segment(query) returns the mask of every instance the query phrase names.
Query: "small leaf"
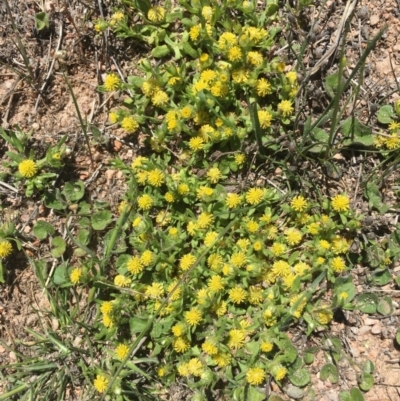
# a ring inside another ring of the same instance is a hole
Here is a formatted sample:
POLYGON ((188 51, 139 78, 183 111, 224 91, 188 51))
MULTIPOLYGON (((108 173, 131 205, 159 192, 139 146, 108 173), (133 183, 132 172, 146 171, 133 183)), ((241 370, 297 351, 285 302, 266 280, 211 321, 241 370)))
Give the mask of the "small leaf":
POLYGON ((374 363, 370 360, 368 358, 363 365, 363 371, 367 373, 373 373, 375 368, 374 363))
POLYGON ((150 319, 151 318, 143 318, 136 316, 134 317, 132 317, 129 321, 131 333, 134 334, 142 332, 146 327, 150 319))
POLYGON ((39 31, 45 28, 49 28, 49 22, 48 15, 44 12, 40 12, 35 14, 35 21, 36 29, 39 31))
POLYGON ((384 269, 382 270, 376 271, 369 276, 367 278, 368 282, 379 286, 383 286, 391 282, 392 278, 390 273, 388 269, 384 269))
POLYGON ((377 308, 377 312, 383 315, 387 316, 392 314, 393 312, 393 306, 391 297, 387 296, 385 296, 380 298, 378 304, 377 308))
POLYGON ((314 143, 308 150, 309 152, 316 153, 321 153, 326 147, 329 141, 329 134, 327 133, 323 130, 319 128, 314 128, 312 132, 311 133, 311 138, 313 139, 313 143, 314 143))
POLYGON ((42 240, 46 239, 48 235, 53 235, 55 231, 53 226, 47 222, 42 220, 38 220, 33 228, 34 235, 39 239, 42 240))
POLYGON ((265 393, 262 392, 255 387, 254 386, 250 386, 248 387, 247 398, 248 400, 261 401, 263 401, 265 398, 265 393))
POLYGON ((400 327, 397 331, 396 336, 396 340, 399 346, 400 344, 400 327))
POLYGON ((268 401, 283 401, 283 400, 280 396, 276 394, 272 394, 268 399, 268 401))
POLYGON ((73 183, 72 182, 68 182, 66 183, 62 192, 68 202, 73 203, 80 200, 84 195, 85 189, 84 183, 82 181, 78 181, 73 183))
POLYGON ((151 52, 152 56, 156 58, 160 58, 164 57, 169 54, 171 50, 170 49, 168 46, 164 45, 160 46, 158 46, 154 48, 151 52))
MULTIPOLYGON (((338 89, 339 85, 339 72, 336 72, 326 77, 325 82, 325 86, 324 84, 327 94, 332 98, 333 98, 338 89)), ((345 81, 342 77, 341 81, 340 79, 342 88, 339 90, 342 91, 345 81)))
POLYGON ((54 258, 58 258, 62 256, 64 253, 66 249, 66 245, 65 240, 61 237, 54 237, 52 241, 52 245, 51 254, 54 258))
POLYGON ((392 106, 390 105, 383 105, 379 110, 377 116, 378 121, 383 124, 390 124, 395 116, 395 114, 392 106))
POLYGON ((359 381, 359 385, 360 389, 364 391, 368 391, 373 387, 374 383, 374 379, 372 374, 364 372, 361 376, 359 381))
POLYGON ((352 388, 350 391, 351 401, 365 401, 364 397, 361 391, 357 388, 352 388))
POLYGON ((374 138, 371 128, 361 123, 356 119, 351 117, 344 121, 341 126, 343 135, 347 139, 344 141, 344 145, 347 146, 359 144, 366 146, 372 146, 374 143, 374 138))
POLYGON ((332 363, 327 363, 321 368, 320 375, 321 380, 325 381, 329 379, 329 381, 333 384, 337 383, 338 381, 338 371, 335 365, 331 364, 332 363))
POLYGON ((91 220, 93 229, 98 230, 104 230, 107 226, 107 225, 111 223, 112 219, 112 215, 110 211, 101 211, 99 212, 98 212, 93 215, 91 220))
POLYGON ((145 80, 143 77, 137 76, 128 76, 127 80, 129 84, 134 86, 137 88, 141 88, 145 80))
POLYGON ((308 370, 306 369, 299 369, 289 376, 289 378, 293 385, 297 386, 298 387, 303 387, 307 385, 311 380, 311 376, 308 370))
POLYGON ((361 312, 365 313, 372 314, 376 313, 377 309, 378 302, 378 298, 375 294, 371 293, 365 293, 358 296, 357 301, 357 307, 361 312))
POLYGON ((62 264, 55 269, 53 277, 53 282, 58 285, 61 285, 67 283, 65 282, 69 282, 69 278, 67 268, 68 267, 64 264, 62 264))

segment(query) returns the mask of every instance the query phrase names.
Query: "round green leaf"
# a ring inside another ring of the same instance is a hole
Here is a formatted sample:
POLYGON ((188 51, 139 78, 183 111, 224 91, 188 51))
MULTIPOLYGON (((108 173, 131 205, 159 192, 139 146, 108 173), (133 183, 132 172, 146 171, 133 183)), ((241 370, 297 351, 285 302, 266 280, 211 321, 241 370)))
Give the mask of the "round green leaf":
POLYGON ((85 189, 84 183, 82 181, 78 181, 73 183, 72 182, 68 182, 66 183, 62 192, 68 202, 72 203, 77 201, 81 199, 84 195, 85 189))
POLYGON ((297 386, 298 387, 303 387, 307 385, 311 381, 311 377, 309 371, 306 369, 299 369, 290 375, 289 378, 293 385, 297 386))
POLYGON ((371 293, 364 293, 366 294, 361 294, 357 299, 357 306, 360 311, 364 313, 372 314, 376 313, 377 309, 378 302, 378 298, 375 294, 371 293))
POLYGON ((389 124, 393 121, 393 117, 395 117, 395 114, 393 109, 392 106, 388 105, 384 105, 386 106, 382 106, 379 110, 377 116, 378 121, 383 124, 389 124))
POLYGON ((379 302, 377 308, 378 313, 387 316, 393 313, 393 307, 392 300, 390 297, 386 296, 379 298, 379 302))
POLYGON ((66 249, 66 244, 63 238, 61 237, 55 237, 54 239, 53 237, 52 244, 51 254, 54 258, 58 258, 61 257, 64 253, 66 249))
POLYGON ((55 231, 53 226, 47 222, 42 220, 38 220, 33 228, 34 235, 39 239, 42 240, 46 239, 48 235, 53 235, 55 231))
POLYGON ((330 382, 334 384, 338 382, 338 371, 335 365, 334 365, 330 363, 326 363, 322 368, 320 372, 320 376, 321 380, 325 381, 329 379, 330 382))
POLYGON ((102 212, 98 212, 93 215, 91 220, 93 229, 98 230, 104 230, 107 226, 107 225, 111 223, 112 217, 112 215, 110 211, 100 211, 102 212))
POLYGON ((364 391, 368 391, 373 387, 374 381, 372 374, 364 372, 361 376, 359 383, 359 385, 360 389, 364 391))

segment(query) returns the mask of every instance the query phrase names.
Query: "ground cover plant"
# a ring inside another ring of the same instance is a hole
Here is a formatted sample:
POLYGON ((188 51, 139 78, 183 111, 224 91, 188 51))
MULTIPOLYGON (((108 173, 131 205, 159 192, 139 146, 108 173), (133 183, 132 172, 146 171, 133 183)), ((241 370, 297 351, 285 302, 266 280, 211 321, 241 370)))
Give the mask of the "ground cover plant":
MULTIPOLYGON (((363 231, 364 214, 352 208, 352 199, 341 189, 330 195, 306 192, 294 177, 279 187, 262 176, 268 164, 285 168, 293 152, 334 168, 331 157, 340 146, 375 145, 374 151, 393 152, 399 147, 399 103, 381 107, 377 119, 390 131, 374 137, 353 117, 343 121, 344 108, 338 105, 352 76, 343 84, 341 76, 346 61, 341 57, 339 73, 325 81, 331 88, 331 106, 320 120, 308 117, 303 138, 294 129, 301 111, 295 106, 302 89, 300 75, 272 50, 283 46, 278 2, 269 1, 261 7, 251 1, 193 2, 153 5, 145 1, 119 1, 111 15, 97 20, 93 28, 99 36, 109 31, 125 41, 142 44, 148 53, 138 64, 135 75, 124 77, 116 71, 107 71, 98 92, 123 94, 120 104, 109 111, 109 125, 121 127, 129 139, 144 144, 128 164, 116 156, 110 166, 124 177, 125 189, 117 206, 89 199, 84 181, 66 181, 61 189, 56 184, 70 155, 65 136, 38 161, 28 148, 29 136, 17 129, 0 130, 1 136, 10 147, 4 167, 11 183, 23 189, 26 197, 35 197, 66 220, 64 231, 42 220, 36 222, 32 233, 39 242, 46 243, 55 262, 50 272, 44 262, 26 253, 51 305, 44 320, 57 319, 57 330, 43 322, 42 332, 29 331, 35 340, 30 346, 34 358, 18 353, 19 362, 7 366, 7 391, 0 399, 32 399, 43 393, 43 399, 65 399, 74 390, 80 399, 122 400, 163 398, 176 385, 189 388, 186 399, 205 400, 218 394, 232 400, 263 400, 269 395, 267 384, 274 380, 279 387, 291 382, 293 395, 314 396, 307 366, 313 362, 316 346, 299 352, 291 331, 298 327, 307 336, 323 332, 327 363, 321 369, 321 379, 338 382, 338 361, 346 357, 339 340, 328 333, 329 324, 338 311, 358 309, 366 313, 388 315, 393 311, 391 297, 377 297, 373 292, 357 295, 351 268, 367 261, 372 269, 367 278, 371 285, 383 285, 392 280, 389 268, 399 257, 397 231, 384 243, 367 237, 363 231), (324 131, 327 122, 332 123, 329 134, 324 131), (340 127, 342 139, 335 140, 340 127)), ((359 387, 341 393, 341 400, 361 400, 374 383, 372 361, 360 366, 354 363, 359 387)), ((21 235, 9 221, 0 228, 0 260, 7 260, 14 251, 21 250, 21 235)), ((379 209, 379 196, 371 185, 366 187, 366 198, 379 209)), ((88 126, 79 113, 80 122, 88 145, 88 126)), ((278 395, 270 395, 269 400, 280 400, 278 395)), ((300 2, 298 12, 308 5, 300 2)), ((2 265, 2 282, 7 274, 2 265)), ((287 169, 289 178, 297 176, 287 169)))

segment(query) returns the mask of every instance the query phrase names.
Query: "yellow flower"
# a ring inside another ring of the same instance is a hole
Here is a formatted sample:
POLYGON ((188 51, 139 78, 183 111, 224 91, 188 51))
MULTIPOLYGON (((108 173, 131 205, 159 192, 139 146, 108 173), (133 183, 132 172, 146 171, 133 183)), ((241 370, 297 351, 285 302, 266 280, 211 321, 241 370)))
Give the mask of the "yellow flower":
POLYGON ((217 167, 213 167, 207 172, 207 176, 210 182, 214 184, 215 184, 221 179, 222 175, 221 171, 217 167))
POLYGON ((304 197, 300 196, 297 196, 292 199, 291 204, 292 209, 297 212, 301 212, 305 211, 308 207, 307 201, 306 201, 304 197))
POLYGON ((93 384, 96 390, 100 393, 104 393, 106 390, 108 386, 109 380, 103 375, 97 375, 95 380, 94 380, 93 384))
POLYGON ((158 23, 163 21, 166 13, 166 11, 163 7, 159 6, 153 6, 155 7, 151 7, 148 12, 147 17, 151 22, 158 23))
POLYGON ((74 268, 71 272, 70 275, 70 279, 73 284, 75 284, 79 283, 80 279, 82 275, 82 269, 78 268, 74 268))
POLYGON ((183 353, 187 351, 190 347, 190 343, 185 339, 181 337, 179 337, 174 340, 173 345, 174 350, 179 353, 183 353))
POLYGON ((114 278, 114 284, 119 287, 127 287, 131 283, 131 279, 120 274, 114 278))
POLYGON ((228 54, 227 56, 229 61, 233 62, 238 61, 240 60, 242 56, 242 52, 239 46, 233 46, 228 50, 228 54))
POLYGON ((196 229, 197 231, 198 227, 196 223, 192 221, 190 221, 187 225, 187 231, 190 235, 194 236, 196 233, 196 229))
POLYGON ((285 233, 286 239, 289 245, 293 246, 298 244, 301 242, 302 238, 302 233, 298 230, 294 228, 290 228, 285 231, 285 233))
POLYGON ((272 87, 269 81, 263 78, 259 79, 258 78, 256 85, 256 91, 258 95, 263 97, 271 93, 272 93, 272 87))
POLYGON ((208 355, 214 355, 218 354, 218 349, 214 342, 212 341, 207 340, 202 344, 202 348, 204 352, 208 355))
POLYGON ((269 341, 263 341, 260 346, 261 351, 264 352, 268 353, 269 352, 273 349, 273 343, 269 341))
POLYGON ((109 121, 113 124, 115 124, 118 120, 118 114, 115 112, 110 112, 109 115, 109 121))
POLYGON ((207 262, 208 265, 212 270, 217 271, 218 271, 223 263, 222 257, 218 254, 212 254, 208 257, 207 262))
POLYGON ((223 368, 229 365, 231 361, 231 355, 227 353, 217 353, 219 354, 215 355, 212 357, 214 362, 219 366, 217 367, 223 368))
POLYGON ((150 97, 154 94, 159 90, 160 90, 159 87, 157 79, 153 77, 151 77, 145 81, 144 82, 141 87, 142 91, 145 95, 145 96, 150 97))
POLYGON ((195 326, 199 324, 202 320, 202 314, 200 310, 196 308, 192 308, 192 309, 186 312, 185 313, 185 319, 188 324, 192 326, 195 326))
POLYGON ((296 83, 297 83, 297 75, 296 71, 290 71, 285 74, 287 75, 285 75, 288 80, 292 85, 296 83))
POLYGON ((171 330, 172 330, 174 336, 176 337, 180 337, 187 332, 187 328, 185 324, 183 323, 178 323, 174 325, 171 330))
POLYGON ((134 256, 130 258, 127 263, 127 270, 133 274, 138 274, 143 271, 143 265, 139 257, 138 256, 134 256))
POLYGON ((227 309, 227 305, 225 301, 221 301, 214 306, 212 310, 216 313, 218 317, 220 317, 224 315, 226 313, 227 309))
POLYGON ((147 194, 144 194, 138 198, 138 207, 139 209, 148 210, 152 207, 153 203, 153 200, 151 196, 147 194))
POLYGON ((204 243, 207 247, 211 246, 211 244, 215 241, 218 236, 218 233, 213 231, 209 231, 211 232, 207 232, 206 237, 205 235, 204 243))
POLYGON ((228 343, 227 344, 230 349, 237 349, 241 348, 244 344, 245 340, 245 335, 244 330, 243 330, 234 329, 229 331, 228 343))
POLYGON ((308 231, 313 235, 317 235, 320 229, 320 224, 319 222, 315 222, 310 224, 307 226, 308 231))
MULTIPOLYGON (((189 376, 190 374, 188 366, 188 363, 182 363, 177 366, 178 373, 179 375, 185 377, 189 376)), ((182 352, 184 352, 183 350, 182 352)))
POLYGON ((246 202, 252 205, 258 205, 263 199, 264 195, 264 191, 260 188, 251 188, 247 191, 246 196, 246 202))
POLYGON ((188 363, 188 369, 189 373, 196 377, 200 377, 203 374, 204 370, 203 366, 201 362, 198 358, 192 358, 188 363))
POLYGON ((158 283, 154 282, 146 288, 145 295, 151 298, 159 298, 163 296, 164 292, 164 288, 162 283, 158 283))
POLYGON ((189 194, 190 190, 188 185, 183 183, 181 184, 179 184, 177 189, 179 194, 181 195, 185 195, 189 194))
POLYGON ((259 110, 258 112, 258 116, 261 128, 265 129, 271 126, 272 116, 272 115, 269 111, 265 110, 259 110))
POLYGON ((204 6, 202 9, 202 14, 206 21, 210 22, 213 15, 213 11, 212 7, 208 6, 204 6))
POLYGON ((242 250, 247 250, 249 248, 250 244, 250 240, 246 238, 240 238, 236 243, 237 246, 242 250))
POLYGON ((277 365, 272 368, 272 373, 276 380, 281 380, 285 377, 287 373, 287 369, 281 365, 277 365))
POLYGON ((204 145, 204 139, 201 137, 197 136, 192 138, 189 140, 189 147, 192 151, 196 152, 203 149, 204 145))
POLYGON ((340 195, 336 195, 332 200, 332 207, 334 211, 339 212, 345 212, 349 210, 350 202, 349 198, 347 195, 343 194, 338 194, 340 195))
POLYGON ((246 83, 248 79, 249 75, 249 71, 247 69, 240 67, 242 68, 238 68, 232 71, 232 78, 235 83, 246 83))
POLYGON ((18 165, 19 172, 23 177, 30 178, 34 176, 38 171, 38 167, 36 163, 32 160, 28 159, 23 161, 18 165))
POLYGON ((170 296, 170 299, 173 301, 180 299, 180 298, 182 294, 181 288, 178 286, 177 288, 177 281, 173 281, 172 284, 171 282, 167 288, 168 295, 170 295, 170 296), (170 294, 171 294, 172 289, 174 291, 171 296, 170 294))
POLYGON ((121 122, 121 127, 126 131, 129 133, 133 133, 138 129, 139 125, 135 119, 133 117, 129 116, 130 117, 125 117, 121 122))
POLYGON ((246 156, 242 153, 237 153, 235 156, 235 161, 238 165, 242 165, 245 161, 246 160, 246 156))
POLYGON ((157 214, 156 219, 156 223, 161 226, 165 226, 170 223, 171 219, 171 215, 166 210, 162 210, 157 214))
POLYGON ((226 201, 225 202, 227 206, 229 209, 233 209, 239 206, 241 202, 241 198, 238 194, 234 193, 228 193, 226 197, 226 201))
POLYGON ((282 115, 283 117, 287 117, 293 114, 294 109, 292 105, 291 101, 287 100, 282 100, 278 105, 278 110, 282 115))
POLYGON ((148 172, 147 179, 150 185, 154 186, 155 187, 159 187, 163 184, 165 177, 164 173, 160 170, 159 169, 155 169, 148 172))
POLYGON ((212 223, 213 221, 213 217, 210 213, 206 212, 202 212, 198 217, 197 220, 197 224, 200 229, 204 229, 209 227, 212 223))
POLYGON ((172 193, 168 192, 164 195, 164 199, 169 203, 173 203, 175 200, 174 195, 172 193))
POLYGON ((245 224, 247 229, 250 233, 254 233, 257 232, 259 228, 259 224, 256 222, 252 220, 251 220, 245 224))
POLYGON ((211 277, 208 282, 208 287, 211 291, 216 292, 218 292, 224 289, 224 285, 222 277, 218 275, 215 275, 211 277))
POLYGON ((180 112, 181 117, 188 119, 192 117, 193 111, 193 110, 191 106, 186 106, 182 108, 180 112))
POLYGON ((110 315, 108 314, 103 314, 103 325, 108 328, 110 328, 114 326, 114 323, 110 315))
POLYGON ((256 286, 252 286, 249 288, 249 292, 248 299, 249 303, 253 305, 258 305, 262 302, 264 298, 262 292, 262 288, 254 287, 256 286))
POLYGON ((202 25, 198 24, 191 27, 189 33, 190 38, 192 41, 196 41, 198 38, 200 34, 201 30, 201 26, 202 25))
POLYGON ((166 366, 160 366, 157 370, 157 375, 160 377, 164 377, 168 372, 169 371, 166 366))
POLYGON ((300 262, 295 265, 294 266, 294 271, 297 275, 302 276, 303 276, 307 273, 309 273, 311 269, 309 265, 303 262, 300 262))
POLYGON ((256 67, 260 66, 261 65, 263 61, 263 57, 261 53, 256 51, 250 51, 247 55, 247 62, 256 67))
POLYGON ((115 26, 118 22, 124 19, 124 13, 120 11, 118 11, 111 15, 110 20, 110 24, 111 26, 115 26))
POLYGON ((118 359, 123 360, 127 356, 129 351, 129 347, 125 344, 119 344, 115 349, 115 353, 118 359))
POLYGON ((291 273, 290 269, 290 265, 285 261, 281 260, 274 262, 272 268, 272 273, 273 273, 275 277, 284 277, 290 274, 291 273))
POLYGON ((263 247, 263 243, 260 241, 255 241, 253 244, 253 249, 256 251, 261 251, 263 247))
POLYGON ((166 92, 162 91, 163 90, 158 90, 158 91, 154 93, 151 99, 152 103, 156 106, 162 107, 166 105, 168 102, 169 98, 166 92))
POLYGON ((110 314, 112 312, 113 306, 112 302, 108 301, 104 301, 106 302, 103 302, 100 308, 100 311, 104 314, 110 314))
POLYGON ((145 266, 147 266, 151 265, 154 259, 154 253, 149 250, 147 250, 143 252, 140 258, 140 262, 145 266))
POLYGON ((343 258, 339 257, 334 257, 331 262, 331 266, 334 271, 334 272, 339 273, 343 272, 346 268, 345 262, 344 262, 343 258))
POLYGON ((240 287, 237 286, 229 290, 229 298, 233 303, 238 304, 239 304, 245 301, 247 296, 247 292, 243 289, 240 287))
POLYGON ((246 374, 246 379, 249 384, 254 385, 260 385, 265 379, 266 375, 265 370, 259 367, 254 367, 256 368, 249 368, 246 374))
POLYGON ((178 229, 176 227, 172 227, 168 230, 168 234, 171 236, 176 236, 178 233, 178 229))
POLYGON ((107 92, 117 90, 121 83, 121 81, 119 77, 115 74, 111 73, 113 74, 107 74, 104 81, 104 87, 107 92))
POLYGON ((197 197, 199 200, 203 200, 208 197, 210 197, 212 196, 214 191, 212 188, 204 186, 200 186, 200 188, 196 191, 197 193, 197 197))
POLYGON ((332 320, 333 316, 333 314, 331 310, 327 309, 322 309, 321 307, 321 310, 317 311, 315 315, 315 318, 319 324, 326 325, 332 320))
POLYGON ((0 240, 0 258, 4 258, 8 256, 12 253, 13 247, 12 249, 12 245, 9 241, 5 240, 0 240))
POLYGON ((195 263, 197 259, 194 255, 190 254, 186 254, 180 259, 180 263, 179 265, 182 270, 186 271, 190 269, 195 263))
POLYGON ((218 42, 220 50, 225 50, 228 48, 229 48, 237 43, 237 39, 236 35, 230 32, 224 32, 220 37, 218 42))
POLYGON ((232 255, 230 261, 232 265, 238 268, 240 268, 244 266, 247 262, 247 260, 246 255, 242 252, 238 252, 233 254, 232 255))

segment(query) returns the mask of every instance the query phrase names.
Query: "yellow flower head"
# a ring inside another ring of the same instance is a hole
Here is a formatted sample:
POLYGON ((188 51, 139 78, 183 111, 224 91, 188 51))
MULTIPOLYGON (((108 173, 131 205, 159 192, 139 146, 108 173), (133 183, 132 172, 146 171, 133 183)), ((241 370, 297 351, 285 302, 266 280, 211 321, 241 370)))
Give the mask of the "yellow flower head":
POLYGON ((241 198, 238 194, 234 193, 228 193, 226 198, 225 202, 228 208, 231 209, 237 208, 240 204, 241 202, 241 198))
POLYGON ((292 228, 290 228, 285 231, 285 233, 286 239, 288 244, 292 246, 296 245, 300 243, 302 239, 302 234, 298 229, 292 228))
POLYGON ((218 349, 214 341, 207 340, 202 344, 202 348, 204 352, 208 355, 215 355, 218 353, 218 349))
POLYGON ((23 161, 18 165, 19 172, 23 177, 30 178, 34 176, 38 171, 38 167, 36 163, 32 160, 28 159, 23 161))
POLYGON ((118 121, 118 114, 115 112, 110 112, 109 115, 109 121, 113 124, 117 123, 118 121))
POLYGON ((133 133, 138 129, 139 125, 135 119, 131 116, 130 116, 123 118, 123 120, 121 122, 121 126, 125 131, 129 133, 133 133))
POLYGON ((118 89, 121 83, 121 81, 119 77, 115 74, 111 73, 113 74, 107 74, 104 81, 104 87, 107 92, 113 91, 118 89))
POLYGON ((257 67, 261 65, 263 61, 263 57, 261 53, 256 51, 250 51, 247 55, 247 62, 252 65, 256 67, 257 67))
POLYGON ((185 106, 181 109, 180 113, 181 117, 187 119, 191 118, 193 114, 193 110, 191 106, 185 106))
POLYGON ((264 97, 271 93, 272 93, 272 87, 269 81, 263 78, 259 79, 258 78, 256 85, 256 91, 258 95, 259 96, 264 97))
POLYGON ((229 365, 231 361, 231 355, 228 353, 218 353, 218 354, 213 356, 213 361, 219 366, 217 367, 223 368, 229 365))
POLYGON ((212 167, 207 173, 207 177, 211 183, 215 184, 221 179, 222 175, 221 171, 216 167, 212 167))
POLYGON ((209 227, 212 223, 214 219, 213 220, 213 216, 209 213, 207 212, 203 212, 198 216, 197 221, 197 225, 200 229, 204 229, 209 227))
POLYGON ((201 30, 201 26, 202 25, 198 24, 191 27, 189 33, 190 38, 192 41, 196 41, 199 38, 201 30))
POLYGON ((268 353, 269 352, 273 349, 273 343, 269 341, 263 341, 260 346, 261 351, 264 352, 268 353))
POLYGON ((222 277, 218 275, 215 275, 211 277, 208 282, 208 287, 211 291, 216 292, 222 291, 224 289, 224 285, 222 277))
POLYGON ((144 194, 138 198, 138 205, 139 209, 148 210, 153 206, 153 199, 150 195, 146 194, 144 194))
POLYGON ((153 95, 151 99, 152 102, 155 106, 162 107, 167 105, 169 98, 167 93, 161 90, 157 90, 153 95))
POLYGON ((258 205, 263 200, 264 194, 264 190, 263 190, 260 188, 251 188, 247 191, 246 196, 246 202, 252 205, 258 205))
POLYGON ((339 212, 346 212, 349 210, 350 206, 350 201, 348 196, 344 194, 339 194, 332 198, 332 207, 334 211, 339 212))
POLYGON ((239 166, 243 164, 244 164, 245 160, 246 160, 246 156, 242 153, 237 153, 235 156, 235 161, 239 166))
POLYGON ((229 61, 234 62, 241 60, 242 56, 242 52, 239 46, 232 46, 228 51, 227 56, 229 61))
POLYGON ((145 266, 148 266, 152 264, 155 258, 155 255, 149 250, 147 250, 143 252, 140 258, 140 262, 145 266))
POLYGON ((244 266, 247 262, 247 259, 245 253, 241 252, 237 252, 237 253, 232 254, 230 261, 232 265, 238 268, 240 268, 244 266))
POLYGON ((194 255, 190 254, 186 254, 180 259, 180 263, 179 265, 182 270, 185 271, 189 270, 194 264, 195 263, 197 259, 194 255))
POLYGON ((266 375, 265 370, 259 367, 254 367, 256 368, 249 368, 246 374, 246 379, 249 384, 254 385, 260 385, 265 379, 266 375))
POLYGON ((190 344, 185 338, 179 337, 174 340, 173 345, 174 350, 179 353, 183 353, 187 351, 190 347, 190 344))
POLYGON ((242 347, 243 347, 245 340, 245 334, 244 330, 233 329, 229 331, 228 343, 227 344, 230 349, 238 349, 242 347))
POLYGON ((150 77, 143 83, 141 88, 143 93, 146 95, 144 96, 150 97, 158 91, 160 90, 160 88, 157 79, 153 77, 150 77))
POLYGON ((277 381, 281 380, 285 377, 287 373, 287 369, 281 365, 275 365, 272 369, 272 374, 275 378, 277 381))
POLYGON ((131 279, 120 274, 114 278, 114 284, 119 287, 127 287, 131 283, 131 279))
POLYGON ((100 311, 104 314, 110 314, 112 312, 113 306, 112 302, 108 301, 104 301, 106 302, 103 302, 100 308, 100 311))
POLYGON ((331 266, 334 271, 334 272, 339 273, 343 272, 346 268, 345 262, 344 262, 343 258, 339 257, 334 257, 331 262, 331 266))
POLYGON ((194 137, 189 140, 189 147, 192 151, 196 152, 202 150, 204 146, 204 140, 202 137, 198 136, 194 137))
POLYGON ((154 282, 146 288, 145 295, 151 298, 158 298, 162 297, 165 291, 162 283, 158 283, 154 282))
POLYGON ((259 110, 258 112, 258 116, 261 128, 265 129, 271 126, 272 118, 273 117, 271 113, 269 111, 265 110, 259 110))
POLYGON ((247 297, 247 292, 243 289, 240 287, 237 286, 229 290, 229 298, 233 303, 238 304, 239 304, 245 301, 247 297))
POLYGON ((202 314, 200 310, 196 308, 192 308, 192 309, 188 311, 184 314, 186 322, 191 326, 195 326, 199 324, 202 320, 202 314))
POLYGON ((129 351, 129 347, 125 344, 119 344, 115 349, 115 353, 118 359, 123 360, 127 356, 129 351))
POLYGON ((12 246, 10 242, 6 240, 0 240, 0 258, 4 258, 8 256, 12 253, 12 246))
POLYGON ((213 11, 212 7, 208 6, 204 6, 202 9, 202 14, 206 21, 209 22, 211 21, 213 14, 214 11, 213 11))
POLYGON ((165 177, 164 173, 160 170, 159 169, 156 169, 149 171, 147 176, 147 180, 149 184, 155 187, 159 187, 164 183, 165 177))
POLYGON ((297 212, 301 212, 305 211, 308 207, 308 206, 307 202, 303 196, 297 196, 292 199, 291 204, 292 209, 297 212))
POLYGON ((130 258, 127 263, 127 269, 130 273, 134 274, 138 274, 143 271, 144 266, 143 265, 140 258, 138 256, 134 256, 130 258))
POLYGON ((95 380, 94 380, 93 384, 96 390, 100 393, 104 393, 106 390, 108 386, 109 380, 103 375, 97 375, 95 380))
POLYGON ((71 272, 70 277, 71 282, 74 284, 80 283, 79 282, 82 275, 82 269, 78 268, 74 268, 71 272))
POLYGON ((150 21, 155 23, 159 23, 163 21, 165 17, 166 11, 163 7, 159 6, 153 6, 155 7, 151 7, 148 12, 147 17, 150 21))

